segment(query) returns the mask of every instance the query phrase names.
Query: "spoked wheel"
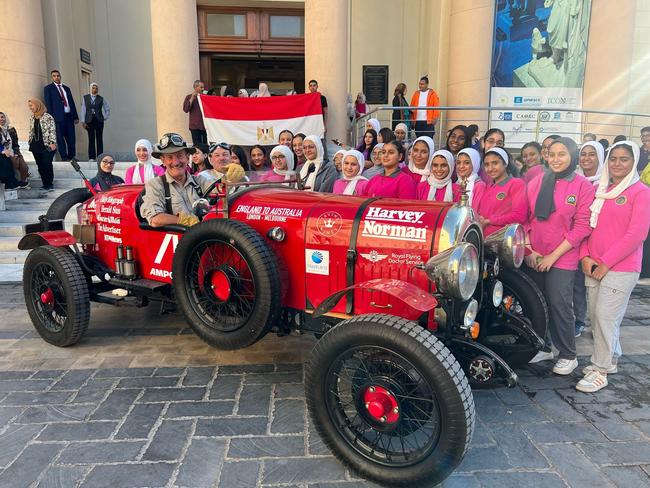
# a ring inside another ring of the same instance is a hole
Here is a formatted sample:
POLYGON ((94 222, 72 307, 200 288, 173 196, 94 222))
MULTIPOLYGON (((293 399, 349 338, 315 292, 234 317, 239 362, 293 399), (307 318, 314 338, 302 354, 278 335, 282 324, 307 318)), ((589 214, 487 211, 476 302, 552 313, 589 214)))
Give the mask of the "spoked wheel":
POLYGON ((280 310, 280 283, 275 256, 261 236, 244 223, 233 221, 211 220, 192 227, 184 235, 175 253, 173 271, 176 296, 186 318, 197 334, 209 344, 222 349, 235 349, 245 347, 259 340, 276 321, 280 310))
POLYGON ((461 461, 471 438, 474 422, 474 406, 470 388, 460 366, 449 351, 431 333, 414 323, 401 318, 384 315, 365 315, 346 320, 325 334, 315 347, 307 369, 306 393, 308 407, 314 425, 326 444, 343 463, 370 480, 392 486, 429 486, 445 479, 461 461))
MULTIPOLYGON (((536 333, 541 337, 545 337, 549 319, 549 313, 544 295, 532 279, 519 269, 505 269, 500 272, 499 277, 503 284, 504 290, 502 307, 514 315, 528 319, 536 333)), ((494 323, 479 340, 490 348, 500 356, 513 368, 518 368, 526 365, 536 354, 538 349, 528 338, 507 327, 494 323)))
POLYGON ((74 344, 80 340, 88 326, 90 311, 89 295, 86 277, 74 256, 66 249, 44 246, 32 250, 26 259, 23 274, 23 286, 26 304, 31 319, 37 331, 47 342, 62 347, 74 344))

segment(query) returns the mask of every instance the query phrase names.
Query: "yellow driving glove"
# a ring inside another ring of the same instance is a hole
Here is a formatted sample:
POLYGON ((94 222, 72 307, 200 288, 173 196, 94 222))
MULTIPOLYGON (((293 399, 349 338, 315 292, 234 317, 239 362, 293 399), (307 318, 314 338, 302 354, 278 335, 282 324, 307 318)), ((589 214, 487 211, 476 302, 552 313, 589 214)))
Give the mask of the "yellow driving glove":
POLYGON ((236 163, 231 163, 223 167, 226 169, 226 180, 230 183, 235 183, 239 182, 245 178, 245 172, 242 166, 236 163))
POLYGON ((183 226, 190 227, 200 222, 197 216, 193 214, 182 213, 178 213, 178 224, 183 226))

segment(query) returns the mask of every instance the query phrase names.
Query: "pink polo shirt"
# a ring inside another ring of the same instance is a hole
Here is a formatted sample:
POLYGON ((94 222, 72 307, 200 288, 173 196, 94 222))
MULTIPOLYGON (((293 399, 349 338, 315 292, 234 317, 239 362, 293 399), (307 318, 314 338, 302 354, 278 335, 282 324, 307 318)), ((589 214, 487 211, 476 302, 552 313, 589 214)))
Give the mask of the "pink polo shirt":
POLYGON ((398 171, 389 176, 381 175, 376 175, 369 180, 363 192, 362 196, 397 198, 416 200, 416 183, 412 178, 402 171, 398 171))
MULTIPOLYGON (((333 188, 332 193, 342 195, 349 182, 349 181, 342 178, 335 181, 333 188)), ((368 183, 368 180, 358 180, 353 193, 354 196, 359 196, 363 195, 365 187, 368 183)))
POLYGON ((486 183, 481 180, 477 180, 474 184, 471 197, 471 205, 476 212, 483 196, 486 190, 486 183))
POLYGON ((403 166, 401 170, 412 178, 416 184, 420 183, 423 177, 426 179, 426 176, 421 175, 413 172, 409 169, 408 164, 407 164, 403 166))
MULTIPOLYGON (((417 184, 417 199, 422 200, 428 200, 429 190, 430 192, 430 187, 429 182, 425 181, 417 184)), ((461 187, 453 182, 452 187, 452 201, 457 203, 460 199, 461 191, 461 187)), ((443 202, 446 190, 445 186, 436 190, 433 202, 434 201, 443 202)))
POLYGON ((282 175, 275 173, 272 169, 265 172, 258 181, 269 182, 284 182, 286 178, 285 179, 285 175, 282 175))
POLYGON ((544 173, 545 169, 544 165, 542 164, 538 164, 526 171, 526 172, 522 177, 522 178, 526 184, 529 184, 533 179, 539 175, 544 173))
POLYGON ((487 236, 497 231, 507 225, 515 223, 525 224, 528 217, 528 206, 526 198, 526 185, 520 178, 509 177, 501 183, 492 183, 488 184, 479 199, 478 203, 473 203, 473 207, 480 216, 490 220, 491 223, 484 230, 484 235, 487 236))
POLYGON ((605 200, 596 226, 587 240, 583 241, 580 250, 580 259, 588 255, 597 262, 606 264, 612 271, 623 272, 640 272, 643 254, 643 243, 647 237, 650 226, 650 189, 643 182, 638 181, 622 192, 620 196, 615 199, 605 200))
POLYGON ((535 204, 542 185, 543 175, 539 175, 529 183, 527 188, 529 209, 530 213, 529 229, 531 248, 543 256, 552 253, 565 239, 574 247, 555 262, 554 267, 567 270, 576 270, 578 265, 580 244, 590 235, 592 230, 589 223, 591 213, 589 208, 594 198, 594 187, 587 179, 580 175, 574 174, 567 179, 559 179, 555 185, 554 198, 555 210, 546 221, 540 221, 535 218, 535 204))

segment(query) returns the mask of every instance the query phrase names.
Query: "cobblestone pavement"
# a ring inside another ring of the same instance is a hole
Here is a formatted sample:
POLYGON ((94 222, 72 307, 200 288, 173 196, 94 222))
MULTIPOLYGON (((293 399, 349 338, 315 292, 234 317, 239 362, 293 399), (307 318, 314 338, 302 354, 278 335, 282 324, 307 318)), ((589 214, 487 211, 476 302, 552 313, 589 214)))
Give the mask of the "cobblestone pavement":
MULTIPOLYGON (((303 362, 313 342, 306 337, 267 338, 251 348, 233 353, 214 352, 189 333, 178 314, 159 317, 154 309, 118 309, 93 305, 90 333, 80 345, 65 349, 51 347, 35 337, 25 311, 19 285, 0 285, 0 487, 134 487, 175 486, 210 487, 357 488, 375 486, 356 478, 330 455, 308 424, 303 392, 303 362)), ((582 394, 573 389, 579 373, 566 377, 552 375, 549 362, 520 371, 520 384, 514 389, 474 390, 478 423, 467 458, 443 487, 650 487, 650 327, 650 287, 637 287, 622 332, 625 355, 618 374, 610 376, 610 386, 595 394, 582 394)), ((580 351, 588 352, 590 333, 580 339, 580 351)))

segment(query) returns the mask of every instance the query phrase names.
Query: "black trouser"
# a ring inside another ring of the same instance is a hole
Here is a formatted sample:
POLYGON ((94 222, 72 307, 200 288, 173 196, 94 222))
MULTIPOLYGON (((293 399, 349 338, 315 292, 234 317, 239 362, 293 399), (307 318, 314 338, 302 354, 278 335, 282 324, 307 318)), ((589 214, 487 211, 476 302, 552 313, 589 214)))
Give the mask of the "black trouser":
POLYGON ((87 129, 89 141, 88 144, 88 153, 89 159, 96 159, 99 154, 103 153, 103 134, 104 122, 93 118, 91 122, 87 124, 87 129))
POLYGON ((76 157, 76 142, 74 120, 71 114, 65 114, 65 119, 61 122, 56 122, 57 149, 62 160, 67 160, 76 157))
MULTIPOLYGON (((207 144, 207 134, 206 130, 194 129, 190 129, 193 145, 195 145, 200 143, 207 144)), ((213 141, 216 142, 221 142, 219 141, 213 141)))
POLYGON ((33 155, 38 168, 39 174, 41 178, 44 188, 48 188, 53 186, 54 173, 53 168, 53 163, 54 151, 43 150, 45 151, 32 152, 33 155))
POLYGON ((416 137, 427 136, 432 138, 435 134, 435 124, 429 124, 425 121, 415 121, 415 127, 416 137))
POLYGON ((9 158, 3 154, 0 154, 0 183, 4 183, 6 189, 10 189, 14 188, 18 185, 18 181, 15 176, 13 164, 9 158))

